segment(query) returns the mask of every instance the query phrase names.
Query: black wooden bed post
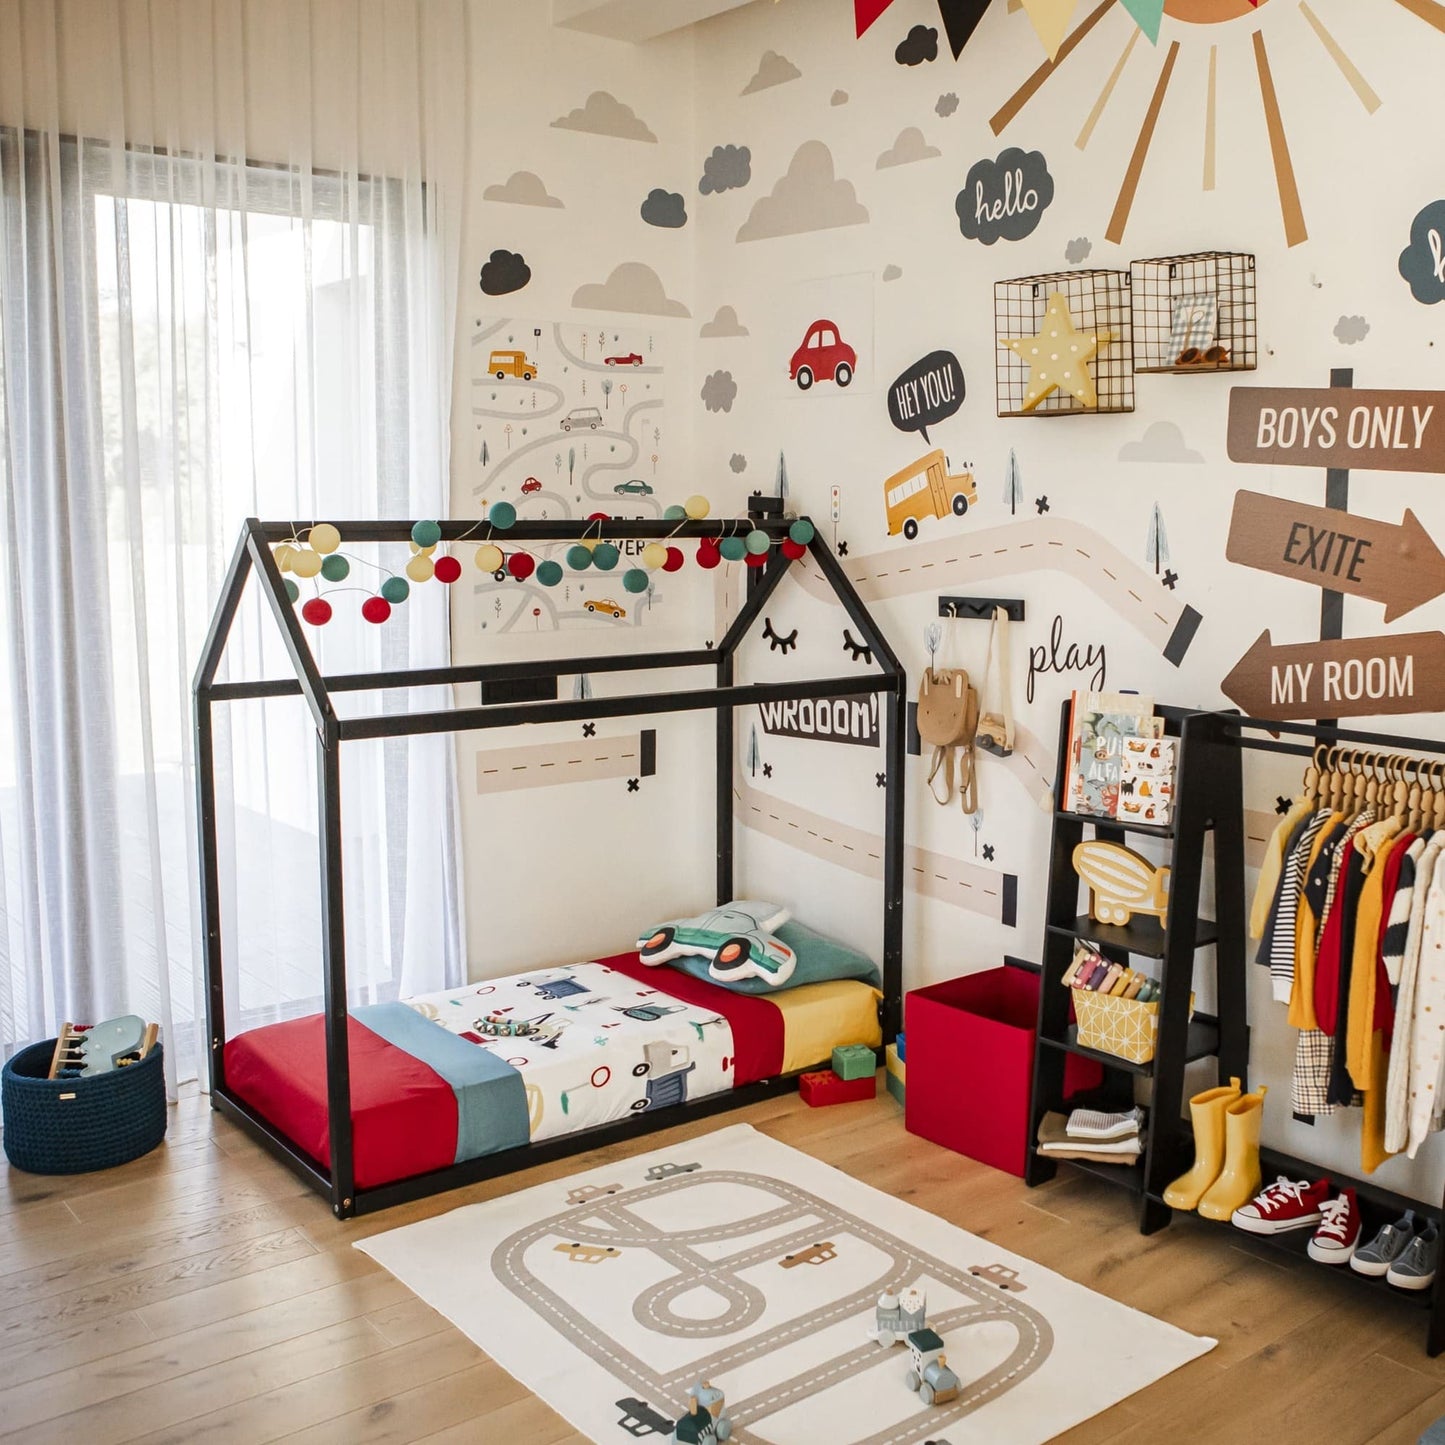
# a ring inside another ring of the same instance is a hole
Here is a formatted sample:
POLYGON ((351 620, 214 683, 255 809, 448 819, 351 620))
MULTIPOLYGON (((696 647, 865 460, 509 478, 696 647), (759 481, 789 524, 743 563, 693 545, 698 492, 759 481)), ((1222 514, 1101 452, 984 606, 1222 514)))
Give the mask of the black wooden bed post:
MULTIPOLYGON (((227 1115, 324 1195, 339 1218, 379 1209, 696 1118, 717 1114, 794 1087, 787 1075, 457 1164, 433 1173, 359 1191, 355 1188, 349 1057, 342 844, 340 749, 344 741, 478 730, 527 724, 714 709, 717 721, 717 884, 720 903, 732 897, 735 708, 803 699, 821 690, 840 696, 884 695, 888 729, 883 859, 885 1039, 893 1039, 901 1021, 902 898, 906 680, 903 669, 830 551, 815 536, 809 547, 815 561, 872 652, 880 673, 790 682, 736 685, 735 651, 766 605, 791 563, 775 553, 763 569, 750 569, 746 601, 716 648, 321 676, 290 601, 270 546, 293 538, 297 524, 248 520, 230 566, 194 682, 202 921, 207 967, 207 1030, 212 1106, 227 1115), (212 709, 215 702, 299 695, 305 698, 316 726, 330 1169, 324 1167, 230 1089, 225 1078, 224 954, 220 925, 212 709), (630 671, 715 665, 716 686, 651 693, 338 718, 331 701, 332 691, 366 691, 511 678, 554 677, 584 671, 630 671), (295 673, 289 678, 218 683, 214 680, 250 569, 256 569, 295 673)), ((719 538, 737 533, 739 522, 725 521, 638 521, 613 524, 632 539, 719 538)), ((575 542, 595 528, 593 523, 525 520, 508 531, 510 541, 575 542)), ((403 541, 411 535, 406 521, 343 521, 335 523, 350 542, 403 541)), ((750 522, 779 543, 788 533, 788 521, 755 517, 750 522)), ((476 522, 441 522, 442 540, 457 541, 475 532, 476 522)))

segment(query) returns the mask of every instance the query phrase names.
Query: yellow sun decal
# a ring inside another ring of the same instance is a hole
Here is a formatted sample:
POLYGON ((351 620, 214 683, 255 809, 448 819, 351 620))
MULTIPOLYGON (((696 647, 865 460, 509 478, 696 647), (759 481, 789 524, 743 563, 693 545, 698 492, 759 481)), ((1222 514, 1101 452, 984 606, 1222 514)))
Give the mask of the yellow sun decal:
MULTIPOLYGON (((1380 99, 1345 48, 1306 0, 1270 7, 1267 0, 1164 0, 1164 15, 1188 26, 1206 26, 1259 17, 1249 37, 1286 244, 1293 247, 1309 238, 1293 166, 1286 127, 1274 81, 1266 35, 1288 48, 1296 42, 1286 25, 1302 22, 1369 115, 1379 108, 1380 99)), ((1052 76, 1108 16, 1124 25, 1122 50, 1106 77, 1097 99, 1074 143, 1085 150, 1139 42, 1141 27, 1113 0, 1100 0, 1061 42, 1053 58, 1040 65, 992 116, 989 127, 1000 136, 1052 76)), ((1110 243, 1121 243, 1181 51, 1182 39, 1173 39, 1166 48, 1105 234, 1110 243)), ((1216 173, 1216 135, 1219 104, 1217 44, 1208 45, 1205 103, 1201 109, 1204 133, 1203 190, 1214 190, 1216 173)), ((1445 0, 1373 0, 1385 12, 1395 5, 1445 35, 1445 0)))

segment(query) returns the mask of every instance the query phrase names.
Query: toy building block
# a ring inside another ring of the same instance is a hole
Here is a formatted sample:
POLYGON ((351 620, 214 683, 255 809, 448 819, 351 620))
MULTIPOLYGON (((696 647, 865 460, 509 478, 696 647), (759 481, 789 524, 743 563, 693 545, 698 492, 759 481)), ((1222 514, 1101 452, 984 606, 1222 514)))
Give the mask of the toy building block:
POLYGON ((886 1050, 886 1059, 885 1084, 889 1092, 901 1106, 905 1103, 906 1079, 906 1066, 901 1058, 896 1045, 890 1043, 886 1050))
POLYGON ((893 1046, 896 1050, 898 1060, 906 1063, 905 1034, 900 1031, 896 1036, 895 1042, 893 1046))
POLYGON ((861 1045, 846 1045, 833 1048, 831 1061, 832 1071, 842 1080, 851 1081, 874 1075, 878 1066, 874 1049, 861 1045))
POLYGON ((876 1075, 871 1073, 865 1078, 844 1081, 829 1069, 801 1074, 798 1092, 806 1104, 816 1107, 876 1097, 876 1075))

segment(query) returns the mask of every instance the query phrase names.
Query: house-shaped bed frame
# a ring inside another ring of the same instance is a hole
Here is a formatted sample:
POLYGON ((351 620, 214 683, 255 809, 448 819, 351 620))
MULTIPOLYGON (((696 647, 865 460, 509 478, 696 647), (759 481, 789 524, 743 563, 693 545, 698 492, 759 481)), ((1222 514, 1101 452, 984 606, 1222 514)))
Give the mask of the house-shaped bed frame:
MULTIPOLYGON (((882 949, 884 1042, 892 1041, 901 1025, 901 978, 906 680, 904 670, 825 542, 815 534, 807 551, 873 656, 873 672, 830 678, 748 685, 734 683, 735 653, 791 564, 776 546, 787 535, 788 521, 755 514, 748 519, 607 522, 604 535, 614 542, 725 537, 760 528, 775 544, 764 567, 747 569, 749 593, 727 633, 716 645, 694 649, 322 676, 286 591, 271 546, 295 537, 296 524, 249 520, 242 526, 193 684, 202 925, 206 960, 207 1037, 212 1106, 232 1119, 329 1199, 338 1218, 368 1212, 757 1101, 796 1086, 795 1076, 771 1079, 457 1164, 434 1172, 361 1191, 354 1187, 344 916, 340 772, 341 747, 354 740, 709 709, 716 713, 716 896, 720 905, 733 897, 735 710, 742 706, 815 697, 878 694, 886 717, 885 822, 881 870, 884 902, 882 949), (221 702, 299 695, 307 701, 316 729, 330 1170, 228 1089, 223 1058, 226 1039, 213 750, 213 710, 221 702), (553 679, 574 674, 706 666, 716 669, 714 686, 667 692, 487 705, 403 714, 338 718, 332 693, 436 685, 553 679), (254 570, 283 637, 295 675, 285 679, 217 682, 216 676, 243 591, 254 570)), ((598 536, 597 522, 519 520, 498 539, 507 543, 565 543, 598 536)), ((409 521, 345 521, 336 523, 347 543, 406 542, 412 534, 409 521)), ((481 522, 440 522, 442 542, 476 539, 481 522)))

